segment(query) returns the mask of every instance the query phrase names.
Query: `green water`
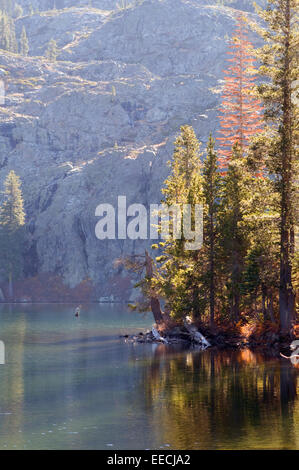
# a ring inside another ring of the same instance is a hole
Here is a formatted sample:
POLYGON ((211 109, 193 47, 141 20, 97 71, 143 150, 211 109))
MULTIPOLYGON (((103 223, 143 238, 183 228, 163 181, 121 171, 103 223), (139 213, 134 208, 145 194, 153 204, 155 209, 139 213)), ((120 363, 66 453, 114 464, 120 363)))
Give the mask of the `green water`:
POLYGON ((118 338, 120 334, 139 332, 151 325, 152 319, 131 313, 121 306, 103 305, 84 306, 80 319, 74 319, 74 305, 1 305, 0 310, 0 338, 6 345, 6 365, 0 365, 0 449, 249 449, 271 448, 278 449, 299 449, 299 435, 298 370, 286 360, 269 359, 246 351, 239 352, 187 351, 161 345, 128 344, 118 338))

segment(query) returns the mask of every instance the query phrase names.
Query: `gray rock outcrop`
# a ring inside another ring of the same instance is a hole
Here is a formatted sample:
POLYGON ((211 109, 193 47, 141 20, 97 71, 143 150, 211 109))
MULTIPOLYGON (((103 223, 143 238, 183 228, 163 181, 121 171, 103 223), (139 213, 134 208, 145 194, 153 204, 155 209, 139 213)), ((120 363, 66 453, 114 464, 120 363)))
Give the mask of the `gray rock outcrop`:
MULTIPOLYGON (((95 235, 95 208, 101 203, 117 204, 117 195, 127 195, 128 205, 133 202, 147 204, 159 202, 161 198, 160 187, 169 170, 166 163, 171 156, 174 140, 181 124, 193 125, 200 140, 206 142, 209 133, 217 129, 217 111, 223 69, 225 65, 228 36, 234 27, 236 10, 229 7, 193 0, 147 0, 131 8, 113 11, 72 7, 73 1, 60 2, 56 0, 56 6, 71 6, 66 10, 57 10, 39 15, 25 16, 17 20, 17 33, 25 24, 30 46, 30 57, 24 57, 0 51, 0 74, 6 85, 6 100, 0 111, 0 186, 10 169, 14 169, 22 179, 27 218, 27 246, 25 256, 25 276, 35 276, 45 271, 60 275, 65 283, 73 287, 85 279, 91 279, 96 286, 98 297, 113 295, 116 299, 128 296, 131 285, 122 267, 115 267, 115 260, 124 254, 141 253, 150 242, 127 240, 99 241, 95 235), (50 63, 42 56, 51 37, 55 39, 59 48, 58 62, 50 63)), ((114 2, 94 0, 92 6, 107 8, 114 2)), ((39 0, 38 8, 51 7, 51 2, 39 0)))

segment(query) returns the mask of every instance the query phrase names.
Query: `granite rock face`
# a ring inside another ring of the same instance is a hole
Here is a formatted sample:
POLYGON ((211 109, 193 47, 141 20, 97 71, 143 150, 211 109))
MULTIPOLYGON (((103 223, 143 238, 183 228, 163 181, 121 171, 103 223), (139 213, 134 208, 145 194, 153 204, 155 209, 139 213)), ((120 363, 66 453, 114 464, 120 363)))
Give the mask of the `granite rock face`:
MULTIPOLYGON (((29 12, 30 3, 34 10, 43 11, 51 10, 55 8, 57 9, 61 9, 73 7, 86 7, 112 11, 119 9, 129 8, 142 3, 147 0, 29 0, 17 0, 17 3, 22 6, 25 12, 29 12)), ((253 2, 249 0, 218 0, 217 4, 241 9, 245 11, 254 11, 253 2)), ((192 0, 192 3, 204 5, 212 3, 212 0, 192 0)))
MULTIPOLYGON (((119 0, 30 0, 30 2, 27 0, 17 0, 17 3, 22 6, 25 12, 28 12, 31 4, 33 10, 37 10, 41 12, 55 9, 62 9, 72 7, 86 7, 102 9, 107 10, 113 10, 117 8, 117 5, 122 3, 122 0, 118 1, 119 0)), ((131 3, 129 0, 127 3, 131 3)))
MULTIPOLYGON (((25 58, 17 55, 0 52, 0 77, 6 84, 6 100, 0 111, 0 185, 9 171, 13 168, 22 179, 27 218, 27 242, 25 255, 25 275, 29 277, 48 272, 57 274, 72 288, 85 279, 90 279, 96 287, 96 298, 111 296, 115 299, 128 298, 132 285, 122 267, 115 267, 115 260, 124 254, 141 253, 150 242, 138 240, 98 240, 95 235, 95 210, 98 204, 109 203, 116 207, 118 195, 126 195, 128 203, 152 204, 161 200, 160 187, 168 172, 167 162, 171 156, 174 140, 182 124, 193 125, 199 138, 204 144, 209 134, 217 129, 217 111, 228 36, 234 27, 236 10, 231 8, 194 0, 149 0, 127 9, 114 11, 104 11, 113 1, 93 1, 93 5, 103 9, 71 7, 79 2, 56 0, 57 10, 37 15, 25 16, 17 20, 17 32, 25 25, 30 45, 30 56, 25 58), (50 38, 57 40, 59 55, 57 62, 52 63, 41 57, 50 38), (59 10, 59 4, 70 7, 66 10, 59 10)), ((40 0, 39 7, 52 7, 51 2, 40 0)))

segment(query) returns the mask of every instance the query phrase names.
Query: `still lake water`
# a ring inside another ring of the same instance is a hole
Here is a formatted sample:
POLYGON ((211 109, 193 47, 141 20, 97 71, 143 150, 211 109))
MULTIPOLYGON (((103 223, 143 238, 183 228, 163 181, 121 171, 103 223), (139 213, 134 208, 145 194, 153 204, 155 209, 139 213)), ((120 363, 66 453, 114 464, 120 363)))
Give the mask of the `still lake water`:
POLYGON ((127 311, 125 307, 118 305, 85 305, 79 319, 74 319, 74 305, 0 305, 0 338, 6 345, 6 365, 0 365, 0 449, 254 449, 299 449, 299 431, 298 370, 286 360, 269 359, 247 351, 238 352, 186 351, 162 345, 128 344, 118 338, 120 334, 139 332, 152 324, 151 316, 145 317, 127 311))

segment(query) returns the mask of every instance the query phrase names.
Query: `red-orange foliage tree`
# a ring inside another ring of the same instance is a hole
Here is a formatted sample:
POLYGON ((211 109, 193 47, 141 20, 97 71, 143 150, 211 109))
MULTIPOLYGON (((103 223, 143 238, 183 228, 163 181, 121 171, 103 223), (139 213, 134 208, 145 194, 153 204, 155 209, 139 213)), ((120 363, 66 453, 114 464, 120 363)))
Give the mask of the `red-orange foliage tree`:
POLYGON ((224 85, 222 96, 222 101, 220 109, 221 115, 219 116, 221 137, 216 138, 220 142, 219 155, 219 164, 221 168, 226 168, 229 161, 232 155, 232 148, 237 142, 240 147, 240 155, 244 156, 248 147, 251 136, 262 130, 262 110, 261 101, 254 96, 253 91, 256 78, 256 70, 254 65, 253 48, 251 43, 248 39, 248 32, 246 26, 242 17, 238 17, 238 23, 235 31, 230 41, 228 55, 232 56, 227 61, 231 63, 225 72, 224 85))

